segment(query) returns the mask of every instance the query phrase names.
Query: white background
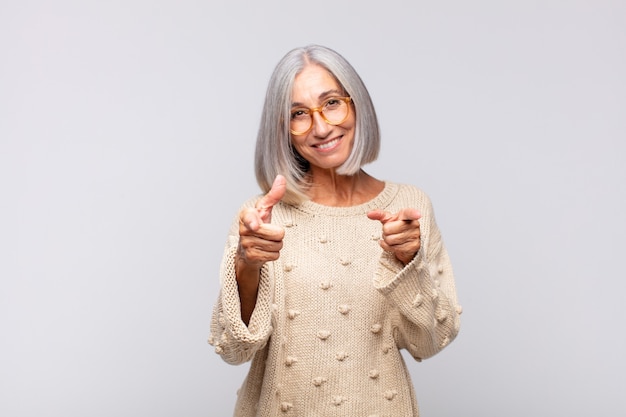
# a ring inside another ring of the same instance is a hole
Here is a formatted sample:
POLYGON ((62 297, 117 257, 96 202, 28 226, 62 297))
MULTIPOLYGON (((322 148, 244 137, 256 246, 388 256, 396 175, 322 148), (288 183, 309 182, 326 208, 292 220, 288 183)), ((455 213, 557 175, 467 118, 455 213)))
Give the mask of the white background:
POLYGON ((0 1, 0 416, 157 416, 172 417, 229 416, 247 366, 233 367, 223 363, 206 342, 212 306, 217 296, 219 263, 228 226, 242 201, 257 193, 252 164, 255 137, 268 78, 276 62, 291 48, 315 42, 337 49, 356 67, 372 94, 382 125, 383 141, 381 157, 367 171, 382 179, 415 184, 430 194, 455 267, 459 297, 464 307, 461 334, 449 348, 423 363, 409 362, 423 416, 625 416, 626 361, 624 261, 626 230, 626 2, 618 0, 472 1, 243 1, 220 4, 216 1, 0 1))

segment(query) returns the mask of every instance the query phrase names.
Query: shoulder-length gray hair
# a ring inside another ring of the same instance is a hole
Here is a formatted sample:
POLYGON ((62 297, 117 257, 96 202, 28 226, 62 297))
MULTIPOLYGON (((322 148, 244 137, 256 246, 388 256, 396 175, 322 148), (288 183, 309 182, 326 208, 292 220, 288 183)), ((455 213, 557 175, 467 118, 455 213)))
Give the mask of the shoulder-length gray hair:
POLYGON ((257 137, 255 156, 255 172, 258 184, 265 193, 269 191, 276 175, 281 174, 287 179, 287 191, 283 201, 296 204, 307 199, 305 192, 307 187, 305 178, 310 165, 296 152, 291 143, 289 123, 291 105, 291 95, 295 77, 309 64, 317 64, 327 69, 352 99, 356 116, 356 121, 354 143, 352 152, 348 159, 337 169, 337 173, 344 175, 355 175, 363 165, 375 161, 378 155, 380 146, 380 132, 374 107, 367 89, 357 72, 345 58, 329 48, 317 45, 311 45, 291 50, 278 63, 270 79, 266 94, 261 121, 257 137))

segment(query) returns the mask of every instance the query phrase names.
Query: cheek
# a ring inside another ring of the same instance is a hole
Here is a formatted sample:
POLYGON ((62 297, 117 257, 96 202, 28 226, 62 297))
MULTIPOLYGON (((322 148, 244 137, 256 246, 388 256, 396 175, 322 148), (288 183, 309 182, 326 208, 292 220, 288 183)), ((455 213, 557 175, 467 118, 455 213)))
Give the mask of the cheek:
POLYGON ((294 148, 300 152, 304 147, 304 139, 302 138, 293 138, 292 136, 291 140, 291 144, 294 148))
POLYGON ((348 133, 350 137, 350 138, 351 143, 354 139, 355 134, 356 130, 356 125, 357 124, 353 123, 348 127, 348 133))
POLYGON ((350 116, 348 119, 346 125, 345 123, 346 128, 350 130, 350 133, 354 134, 354 132, 356 128, 356 119, 353 113, 352 112, 350 116))

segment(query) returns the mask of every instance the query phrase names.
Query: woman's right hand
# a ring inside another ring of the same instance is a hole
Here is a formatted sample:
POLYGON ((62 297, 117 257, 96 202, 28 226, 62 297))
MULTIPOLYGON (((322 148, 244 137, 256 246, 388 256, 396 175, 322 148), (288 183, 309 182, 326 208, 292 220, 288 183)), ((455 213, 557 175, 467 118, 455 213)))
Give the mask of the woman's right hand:
POLYGON ((257 202, 254 208, 243 209, 239 214, 239 242, 237 252, 235 256, 235 271, 241 305, 241 314, 243 322, 248 325, 255 307, 260 279, 260 270, 264 263, 278 259, 283 245, 284 229, 279 226, 271 224, 271 214, 273 206, 282 199, 286 191, 286 179, 282 176, 278 175, 275 180, 270 191, 257 202))
POLYGON ((272 209, 284 196, 286 189, 286 181, 283 176, 278 175, 268 193, 258 200, 254 208, 243 209, 239 214, 239 233, 240 237, 236 259, 240 268, 258 271, 265 262, 278 260, 283 243, 284 231, 282 227, 271 224, 271 215, 272 209))

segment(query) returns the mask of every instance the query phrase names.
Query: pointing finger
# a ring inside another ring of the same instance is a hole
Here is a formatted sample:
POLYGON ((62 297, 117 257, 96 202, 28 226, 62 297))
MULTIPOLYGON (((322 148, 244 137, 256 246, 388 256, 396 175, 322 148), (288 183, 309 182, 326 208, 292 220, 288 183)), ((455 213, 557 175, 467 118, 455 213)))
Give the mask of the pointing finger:
POLYGON ((284 196, 286 192, 286 179, 281 175, 277 175, 273 183, 271 188, 266 195, 259 199, 255 206, 258 211, 261 218, 264 222, 269 222, 271 219, 271 211, 274 205, 278 203, 284 196))
POLYGON ((367 217, 372 220, 377 220, 384 224, 389 221, 393 219, 393 216, 388 212, 381 210, 373 210, 367 213, 367 217))

